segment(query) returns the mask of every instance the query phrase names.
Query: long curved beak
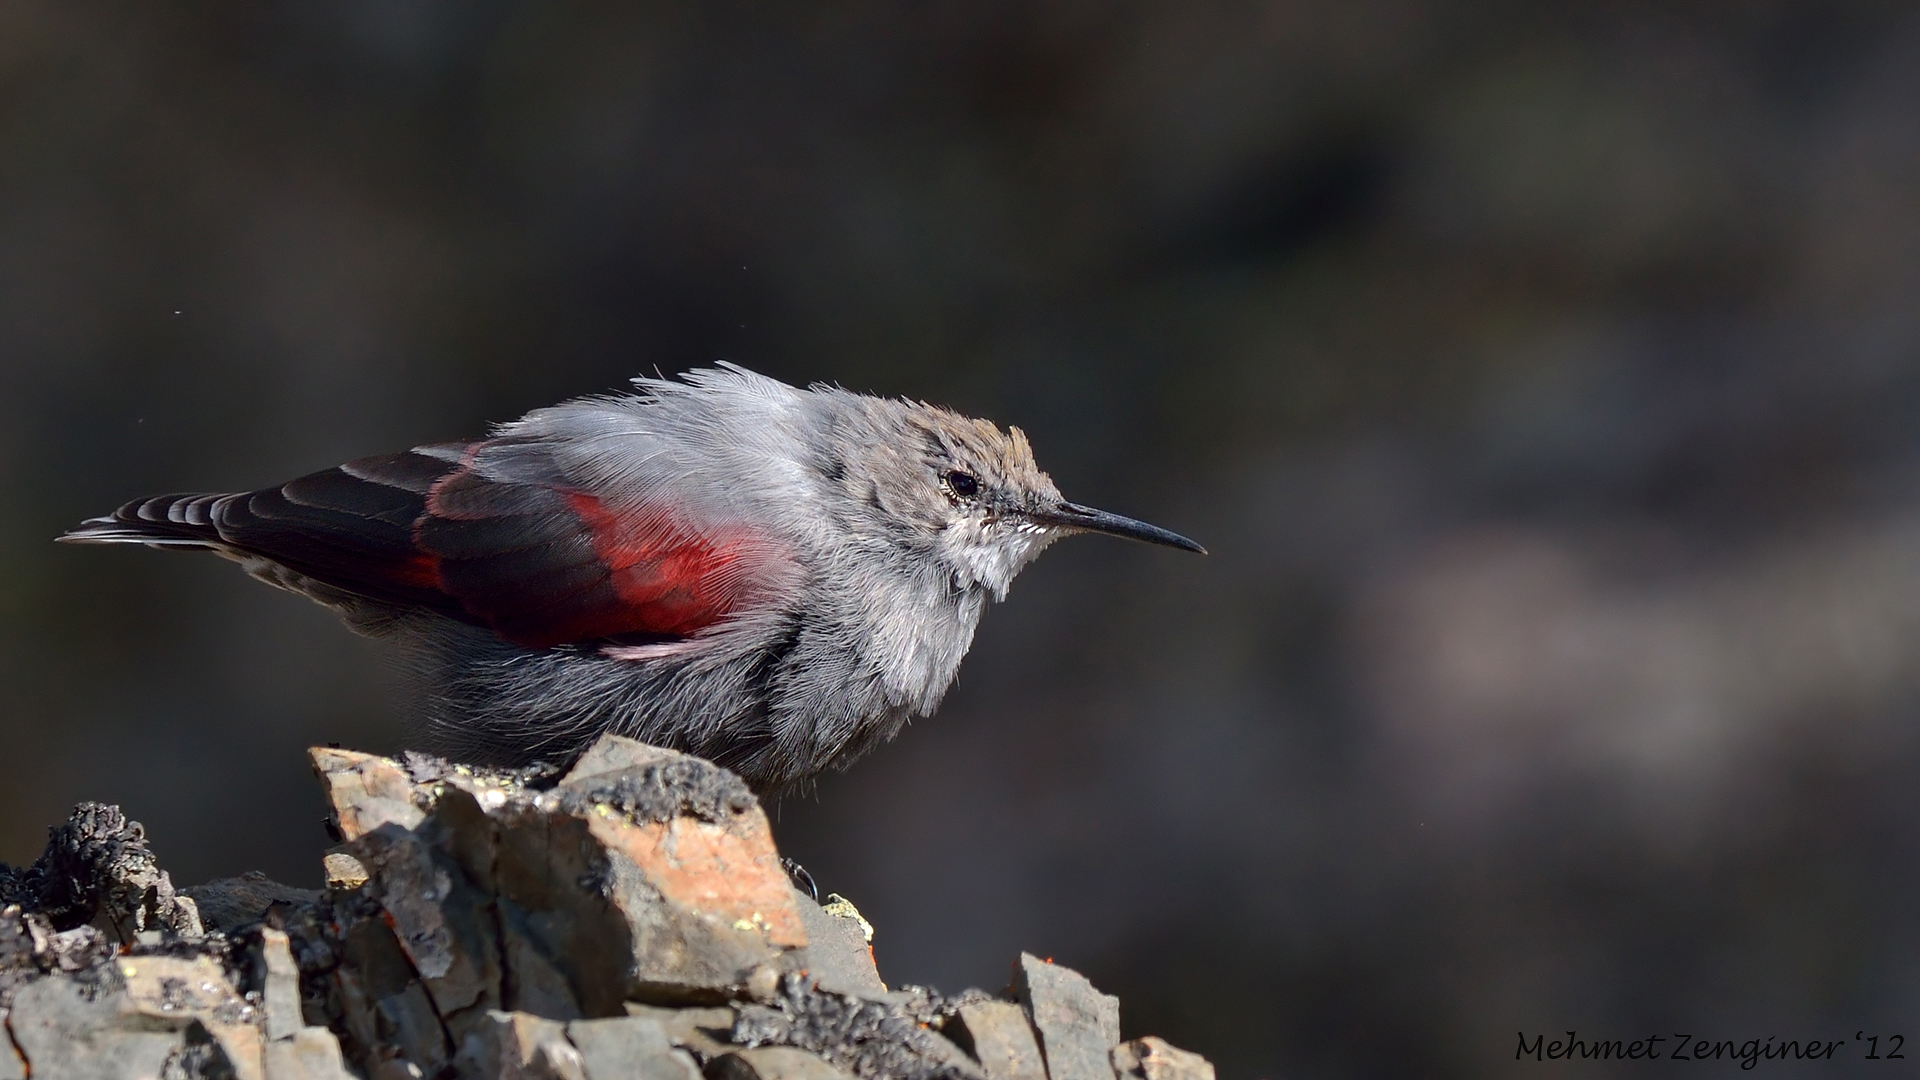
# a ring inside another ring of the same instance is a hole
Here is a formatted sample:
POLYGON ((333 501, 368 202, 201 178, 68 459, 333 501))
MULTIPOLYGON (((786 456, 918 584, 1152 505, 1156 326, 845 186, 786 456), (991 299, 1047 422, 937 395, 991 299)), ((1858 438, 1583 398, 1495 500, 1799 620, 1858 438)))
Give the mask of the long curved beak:
POLYGON ((1205 554, 1206 550, 1202 545, 1186 537, 1144 522, 1104 511, 1068 502, 1062 502, 1049 509, 1027 514, 1037 524, 1080 531, 1100 533, 1205 554))

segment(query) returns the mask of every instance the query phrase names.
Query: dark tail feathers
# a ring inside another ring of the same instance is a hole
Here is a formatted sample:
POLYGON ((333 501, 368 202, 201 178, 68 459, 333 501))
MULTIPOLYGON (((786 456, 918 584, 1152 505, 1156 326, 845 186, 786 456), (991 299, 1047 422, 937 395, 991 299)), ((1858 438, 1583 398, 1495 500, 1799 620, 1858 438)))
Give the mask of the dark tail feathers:
POLYGON ((231 495, 197 493, 158 496, 132 501, 107 516, 90 519, 56 539, 62 542, 79 543, 139 543, 157 547, 204 547, 221 545, 223 541, 213 521, 215 505, 231 495))

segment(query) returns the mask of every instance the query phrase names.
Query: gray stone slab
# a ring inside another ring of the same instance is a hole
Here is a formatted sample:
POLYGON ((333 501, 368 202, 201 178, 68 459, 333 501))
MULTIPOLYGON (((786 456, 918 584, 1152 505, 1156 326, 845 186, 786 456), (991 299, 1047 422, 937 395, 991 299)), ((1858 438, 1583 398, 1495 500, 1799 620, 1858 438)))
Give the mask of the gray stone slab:
POLYGON ((348 890, 357 889, 366 883, 370 876, 362 863, 347 851, 327 851, 323 857, 323 867, 328 887, 337 890, 348 890))
POLYGON ((963 1006, 944 1028, 944 1033, 971 1055, 989 1080, 1047 1080, 1043 1056, 1026 1011, 1019 1005, 1001 1001, 987 1001, 963 1006))
POLYGON ((913 1040, 914 1048, 924 1057, 947 1069, 947 1074, 957 1080, 987 1080, 986 1074, 971 1056, 951 1039, 928 1028, 918 1033, 921 1037, 913 1040))
POLYGON ((33 1076, 63 1078, 159 1076, 170 1057, 185 1046, 181 1030, 171 1026, 157 1029, 140 1024, 138 1012, 116 987, 104 993, 94 986, 69 977, 56 975, 30 982, 16 992, 8 1020, 9 1029, 33 1076))
POLYGON ((468 1033, 454 1059, 455 1072, 464 1080, 588 1080, 581 1052, 567 1039, 563 1023, 521 1013, 492 1010, 468 1033))
POLYGON ((627 771, 674 760, 682 756, 677 752, 628 738, 609 735, 597 740, 580 756, 560 782, 562 786, 577 786, 592 778, 627 771))
MULTIPOLYGON (((388 822, 353 841, 354 852, 372 876, 372 887, 386 911, 398 941, 440 1012, 447 1016, 469 1007, 496 1008, 500 1005, 501 968, 488 895, 468 879, 466 872, 438 843, 431 819, 415 831, 388 822)), ((457 813, 456 807, 465 805, 473 816, 482 816, 469 794, 456 790, 448 792, 434 813, 457 813)))
MULTIPOLYGON (((241 1080, 259 1080, 261 1073, 260 1033, 254 1007, 245 1001, 227 977, 224 965, 211 956, 129 955, 113 959, 108 967, 83 974, 80 979, 111 991, 125 1011, 117 1022, 121 1027, 180 1031, 184 1040, 175 1065, 191 1076, 193 1067, 216 1073, 222 1066, 241 1080)), ((44 1075, 30 1056, 31 1073, 44 1075)))
POLYGON ((265 1080, 351 1080, 351 1075, 345 1068, 339 1043, 333 1033, 322 1027, 303 1027, 286 1038, 269 1042, 264 1049, 265 1080))
POLYGON ((674 1009, 629 1002, 623 1008, 628 1015, 645 1018, 659 1025, 670 1043, 709 1058, 738 1049, 728 1041, 738 1015, 733 1008, 724 1006, 674 1009))
POLYGON ((413 785, 406 773, 392 761, 370 754, 333 748, 310 748, 309 755, 314 770, 325 786, 343 837, 352 841, 390 821, 410 830, 424 818, 425 812, 415 803, 413 785))
POLYGON ((717 1002, 732 997, 763 964, 781 971, 799 967, 805 935, 763 813, 755 806, 719 824, 686 817, 663 823, 633 822, 609 804, 594 804, 577 816, 548 801, 537 804, 511 803, 500 812, 495 869, 496 894, 527 913, 521 926, 563 970, 583 1015, 616 1015, 625 999, 673 1005, 717 1002))
POLYGON ((355 1060, 370 1071, 381 1061, 396 1055, 416 1064, 426 1075, 434 1075, 446 1066, 452 1050, 433 1003, 392 934, 383 922, 367 919, 349 928, 344 944, 343 963, 332 973, 343 1025, 354 1046, 348 1048, 355 1060))
POLYGON ((730 1053, 716 1059, 709 1068, 708 1075, 712 1080, 849 1080, 846 1074, 815 1055, 790 1047, 763 1047, 730 1053))
POLYGON ((264 1035, 270 1041, 291 1038, 304 1026, 300 997, 298 968, 291 954, 289 939, 287 933, 268 927, 262 927, 255 947, 255 960, 261 991, 261 1004, 264 1014, 264 1035))
POLYGON ((701 1070, 691 1055, 673 1044, 660 1023, 642 1015, 590 1020, 577 1020, 566 1024, 566 1035, 580 1053, 585 1065, 587 1080, 700 1080, 701 1070))
POLYGON ((0 1080, 24 1080, 27 1076, 25 1061, 20 1057, 10 1038, 3 1037, 9 1012, 5 1009, 0 1009, 0 1080))
POLYGON ((864 930, 858 921, 830 913, 798 889, 791 889, 807 935, 806 962, 809 975, 824 989, 838 993, 867 997, 888 994, 888 988, 878 974, 864 930))
POLYGON ((495 905, 504 969, 510 974, 503 988, 503 1007, 561 1021, 583 1018, 584 1014, 574 995, 566 970, 547 951, 545 942, 559 935, 538 933, 529 920, 533 917, 510 900, 496 897, 495 905))
POLYGON ((260 920, 269 906, 275 902, 312 903, 319 897, 318 891, 296 888, 277 883, 258 871, 251 871, 237 877, 223 878, 180 890, 180 894, 196 903, 201 922, 206 929, 230 932, 260 920))
POLYGON ((1150 1036, 1120 1044, 1111 1050, 1111 1060, 1114 1072, 1120 1080, 1215 1080, 1214 1066, 1200 1055, 1174 1047, 1157 1037, 1150 1036))
POLYGON ((1023 953, 1015 969, 1014 993, 1028 1013, 1040 1045, 1050 1080, 1113 1080, 1109 1051, 1119 1042, 1119 998, 1098 992, 1085 977, 1066 967, 1023 953))

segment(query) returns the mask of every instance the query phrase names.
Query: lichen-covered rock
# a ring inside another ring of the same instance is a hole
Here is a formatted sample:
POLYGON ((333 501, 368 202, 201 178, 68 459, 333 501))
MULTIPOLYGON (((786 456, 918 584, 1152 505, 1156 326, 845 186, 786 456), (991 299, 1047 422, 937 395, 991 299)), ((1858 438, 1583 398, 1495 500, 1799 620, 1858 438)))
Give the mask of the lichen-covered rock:
MULTIPOLYGON (((549 817, 549 829, 582 845, 571 850, 550 849, 552 870, 580 865, 624 925, 631 958, 623 998, 669 1002, 722 1000, 748 984, 757 969, 790 970, 803 965, 807 937, 764 813, 741 781, 725 770, 696 758, 609 735, 594 745, 559 784, 551 808, 533 807, 549 817), (585 824, 584 837, 564 822, 585 824)), ((514 845, 523 884, 540 865, 528 845, 514 845)), ((597 1008, 581 995, 590 1015, 607 1015, 615 1010, 597 1008)), ((510 877, 502 872, 503 894, 510 877)))
POLYGON ((582 815, 606 804, 635 822, 664 823, 685 816, 713 823, 726 823, 757 806, 757 800, 740 777, 703 759, 617 736, 605 736, 588 749, 559 782, 559 790, 568 798, 570 811, 582 815))
POLYGON ((375 755, 329 747, 311 749, 309 753, 314 770, 326 787, 326 794, 334 810, 334 820, 343 840, 354 840, 390 822, 410 829, 425 817, 425 811, 414 803, 414 785, 406 771, 393 761, 375 755))
POLYGON ((176 892, 148 849, 142 829, 112 807, 83 803, 31 868, 1 867, 0 982, 0 1080, 222 1077, 236 1080, 452 1079, 639 1080, 1113 1080, 1212 1080, 1205 1060, 1150 1039, 1118 1044, 1118 1004, 1069 970, 1023 955, 1014 982, 1020 1005, 973 990, 949 998, 914 986, 889 992, 873 963, 871 928, 844 899, 823 907, 790 885, 758 803, 737 776, 698 759, 609 736, 568 769, 482 770, 412 753, 397 761, 336 749, 313 751, 342 844, 326 853, 327 890, 293 889, 252 873, 176 892))
POLYGON ((401 763, 340 750, 315 750, 313 757, 353 857, 364 867, 411 961, 443 1014, 506 1008, 564 1019, 618 1015, 625 1000, 679 1003, 725 1001, 764 971, 768 980, 805 964, 806 933, 760 806, 738 777, 703 760, 607 735, 556 782, 547 773, 477 770, 416 755, 401 763))
POLYGON ((49 830, 49 841, 42 855, 30 866, 19 870, 0 863, 0 907, 17 906, 44 917, 59 931, 93 923, 123 944, 132 944, 145 931, 198 937, 203 931, 194 901, 176 893, 168 875, 158 867, 139 822, 128 820, 118 807, 90 802, 77 805, 66 822, 49 830))
POLYGON ((949 999, 922 988, 911 987, 877 998, 828 992, 805 976, 795 974, 783 978, 779 993, 768 1003, 741 1006, 730 1039, 743 1047, 785 1046, 808 1050, 861 1080, 981 1080, 983 1073, 967 1054, 937 1031, 963 1004, 987 999, 981 991, 969 991, 949 999))
POLYGON ((792 889, 794 904, 801 917, 808 941, 806 971, 823 989, 842 993, 869 996, 886 994, 889 990, 878 974, 864 921, 856 915, 841 915, 819 904, 797 889, 792 889))

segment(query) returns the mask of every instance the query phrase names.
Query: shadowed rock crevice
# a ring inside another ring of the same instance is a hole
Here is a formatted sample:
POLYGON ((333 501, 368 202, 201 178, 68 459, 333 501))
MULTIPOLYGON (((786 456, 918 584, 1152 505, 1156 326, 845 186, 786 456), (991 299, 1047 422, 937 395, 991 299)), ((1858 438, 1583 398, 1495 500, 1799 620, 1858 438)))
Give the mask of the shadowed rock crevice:
POLYGON ((736 775, 696 758, 608 736, 569 769, 486 770, 412 754, 400 762, 333 748, 312 751, 343 844, 327 855, 328 889, 296 890, 251 874, 176 892, 148 849, 142 828, 111 806, 83 803, 30 868, 0 868, 0 1080, 31 1076, 149 1076, 284 1080, 451 1078, 842 1080, 1201 1080, 1213 1074, 1204 1060, 1150 1039, 1121 1044, 1117 1003, 1070 970, 1022 955, 1006 995, 886 987, 874 965, 870 926, 840 897, 823 907, 790 885, 759 803, 736 775))

